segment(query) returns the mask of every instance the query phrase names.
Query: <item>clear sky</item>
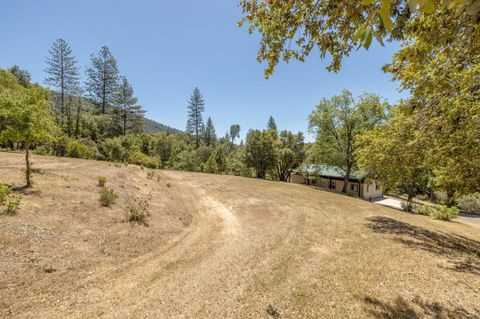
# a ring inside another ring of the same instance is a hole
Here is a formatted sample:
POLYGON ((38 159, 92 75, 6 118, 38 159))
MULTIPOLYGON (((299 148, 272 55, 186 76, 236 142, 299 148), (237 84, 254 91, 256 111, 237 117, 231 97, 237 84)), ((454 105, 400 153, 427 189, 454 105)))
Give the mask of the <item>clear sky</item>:
POLYGON ((195 86, 199 87, 206 100, 205 120, 209 115, 213 119, 218 135, 223 135, 232 123, 241 124, 243 138, 248 128, 264 128, 270 114, 274 117, 279 128, 306 132, 308 116, 322 97, 328 97, 340 93, 342 89, 349 89, 356 95, 366 92, 377 93, 393 103, 406 94, 397 92, 398 84, 390 81, 390 76, 381 72, 381 67, 391 59, 398 47, 395 43, 382 47, 375 44, 367 51, 362 49, 352 52, 339 73, 328 73, 325 68, 328 62, 319 60, 318 54, 311 55, 305 63, 293 62, 280 65, 268 81, 263 78, 263 66, 255 60, 259 42, 258 35, 249 35, 246 27, 240 28, 236 24, 242 14, 236 0, 193 0, 177 1, 155 0, 87 0, 77 1, 55 0, 6 0, 0 6, 0 68, 17 64, 31 72, 34 81, 43 83, 45 63, 49 48, 55 39, 63 38, 69 43, 81 66, 83 77, 85 68, 90 62, 90 54, 98 51, 102 45, 107 45, 118 61, 120 73, 129 79, 140 102, 147 111, 147 117, 183 130, 185 126, 187 101, 195 86))

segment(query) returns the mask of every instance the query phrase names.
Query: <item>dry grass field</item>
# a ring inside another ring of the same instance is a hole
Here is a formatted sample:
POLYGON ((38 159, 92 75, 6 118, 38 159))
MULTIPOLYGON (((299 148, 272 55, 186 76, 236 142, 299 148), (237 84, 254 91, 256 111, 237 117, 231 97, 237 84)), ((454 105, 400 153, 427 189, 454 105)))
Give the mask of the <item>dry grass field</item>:
POLYGON ((417 215, 408 214, 360 200, 299 185, 230 176, 168 171, 155 171, 105 162, 37 156, 33 156, 34 188, 23 190, 23 154, 0 153, 0 181, 17 188, 23 199, 19 212, 13 216, 0 216, 0 317, 5 318, 381 318, 480 318, 480 229, 458 222, 444 222, 417 215), (151 193, 151 215, 145 224, 127 222, 125 204, 129 197, 147 197, 151 193), (110 208, 99 205, 97 179, 99 175, 107 176, 107 183, 120 197, 110 208))

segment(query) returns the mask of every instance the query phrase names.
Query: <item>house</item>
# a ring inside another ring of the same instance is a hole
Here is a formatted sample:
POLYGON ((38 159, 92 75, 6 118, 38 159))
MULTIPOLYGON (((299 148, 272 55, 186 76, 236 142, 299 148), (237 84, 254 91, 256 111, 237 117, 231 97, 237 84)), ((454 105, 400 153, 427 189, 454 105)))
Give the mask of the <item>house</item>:
MULTIPOLYGON (((334 167, 323 165, 316 165, 315 164, 305 166, 298 170, 293 171, 290 176, 290 183, 305 184, 330 189, 338 192, 342 192, 344 181, 344 176, 341 171, 334 167)), ((352 173, 349 179, 347 187, 347 191, 359 197, 370 201, 373 199, 383 197, 383 187, 378 183, 370 181, 367 184, 366 179, 366 174, 357 171, 352 173)))

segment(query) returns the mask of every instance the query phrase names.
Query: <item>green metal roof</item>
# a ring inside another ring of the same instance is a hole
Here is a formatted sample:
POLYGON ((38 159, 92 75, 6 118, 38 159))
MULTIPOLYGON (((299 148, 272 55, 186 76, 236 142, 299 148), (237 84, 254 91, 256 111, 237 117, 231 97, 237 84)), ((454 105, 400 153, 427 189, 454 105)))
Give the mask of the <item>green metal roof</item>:
MULTIPOLYGON (((319 164, 310 164, 306 165, 302 165, 299 169, 293 171, 299 173, 306 175, 319 176, 323 176, 335 178, 344 178, 345 172, 337 167, 319 164)), ((356 179, 361 180, 365 178, 367 174, 364 172, 359 170, 355 170, 351 172, 350 177, 356 179)))

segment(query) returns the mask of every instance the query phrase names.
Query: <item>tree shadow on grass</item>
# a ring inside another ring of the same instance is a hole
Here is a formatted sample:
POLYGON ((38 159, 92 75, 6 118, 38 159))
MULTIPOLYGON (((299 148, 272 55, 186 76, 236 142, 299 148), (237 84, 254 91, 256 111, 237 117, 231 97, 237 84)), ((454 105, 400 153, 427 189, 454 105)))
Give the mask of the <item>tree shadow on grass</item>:
POLYGON ((366 305, 367 311, 373 318, 384 319, 390 318, 393 319, 418 319, 422 318, 447 319, 475 319, 480 317, 480 309, 476 309, 472 312, 459 307, 447 307, 437 302, 430 302, 423 300, 417 296, 410 302, 400 297, 398 297, 393 303, 383 302, 378 299, 370 297, 366 297, 363 299, 366 305))
MULTIPOLYGON (((19 193, 19 194, 28 196, 29 195, 36 195, 40 194, 40 191, 38 189, 30 187, 26 187, 25 185, 21 186, 10 186, 11 190, 14 192, 19 193)), ((9 186, 8 184, 7 186, 9 186)))
POLYGON ((387 217, 383 216, 375 216, 367 218, 370 222, 367 226, 377 233, 394 235, 396 240, 411 248, 424 250, 438 255, 447 258, 453 266, 448 268, 461 272, 471 273, 476 275, 480 275, 480 242, 461 236, 432 231, 387 217))

